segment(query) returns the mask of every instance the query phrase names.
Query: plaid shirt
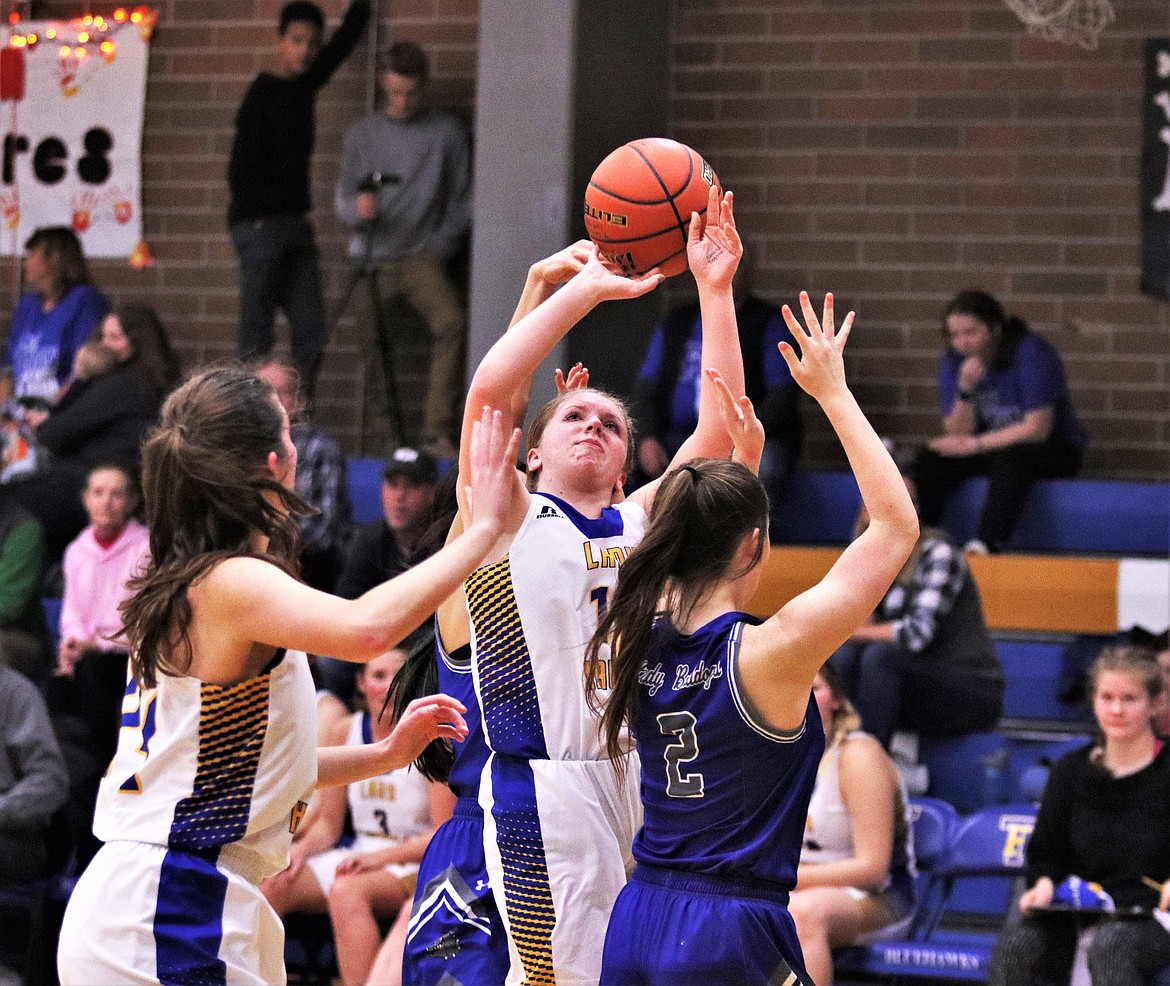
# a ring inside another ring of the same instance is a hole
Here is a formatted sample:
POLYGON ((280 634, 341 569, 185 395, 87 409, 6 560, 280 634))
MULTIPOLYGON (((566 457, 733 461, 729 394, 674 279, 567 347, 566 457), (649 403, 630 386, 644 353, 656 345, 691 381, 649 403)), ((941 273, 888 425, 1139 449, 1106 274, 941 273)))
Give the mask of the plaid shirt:
POLYGON ((314 424, 302 424, 293 426, 291 435, 298 457, 296 480, 296 492, 321 513, 300 519, 304 546, 316 548, 334 545, 344 550, 350 538, 352 510, 348 492, 346 461, 337 440, 314 424))
POLYGON ((969 569, 961 551, 949 541, 942 539, 929 539, 924 542, 920 557, 908 585, 893 585, 879 605, 878 613, 881 620, 893 622, 895 641, 912 653, 923 652, 934 640, 939 623, 950 613, 969 573, 969 569))

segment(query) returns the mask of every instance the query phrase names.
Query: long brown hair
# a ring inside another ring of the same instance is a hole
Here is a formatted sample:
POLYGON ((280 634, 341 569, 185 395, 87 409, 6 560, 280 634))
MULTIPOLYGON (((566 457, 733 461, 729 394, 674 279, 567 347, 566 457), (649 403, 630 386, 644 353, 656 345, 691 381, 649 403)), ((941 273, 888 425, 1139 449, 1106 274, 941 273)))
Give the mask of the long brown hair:
MULTIPOLYGON (((116 316, 131 345, 132 353, 131 362, 139 379, 153 397, 160 402, 181 380, 181 363, 170 341, 167 330, 157 312, 151 305, 142 302, 128 301, 118 305, 112 314, 116 316)), ((100 338, 101 326, 94 333, 100 338)))
POLYGON ((25 243, 26 254, 38 248, 43 250, 45 259, 51 262, 54 270, 55 290, 62 296, 75 286, 91 283, 90 271, 79 240, 74 230, 65 225, 38 228, 25 243))
POLYGON ((158 673, 182 675, 190 665, 191 647, 188 632, 192 615, 187 589, 226 557, 258 556, 295 575, 298 544, 297 518, 310 510, 302 499, 275 480, 266 469, 270 451, 284 457, 281 410, 273 387, 237 366, 207 369, 173 392, 164 405, 160 422, 143 448, 143 490, 150 536, 151 559, 147 571, 130 582, 131 597, 122 605, 123 631, 129 644, 134 675, 146 688, 155 685, 158 673), (254 533, 268 538, 267 550, 258 554, 251 545, 254 533))
MULTIPOLYGON (((598 395, 613 403, 619 411, 625 424, 627 445, 625 462, 623 468, 628 473, 632 467, 635 444, 634 426, 628 409, 621 399, 605 391, 594 388, 582 388, 567 391, 550 400, 540 408, 534 417, 528 429, 526 448, 538 448, 544 432, 556 412, 565 401, 585 393, 598 395)), ((528 470, 526 474, 526 486, 529 491, 536 490, 540 476, 540 470, 528 470)))
POLYGON ((717 583, 740 576, 760 564, 769 515, 767 496, 759 479, 742 465, 724 460, 697 459, 667 475, 656 494, 646 535, 622 565, 618 581, 587 650, 587 694, 592 707, 599 709, 596 686, 603 648, 610 644, 611 695, 602 715, 600 727, 608 754, 620 771, 624 768, 623 725, 636 719, 638 704, 638 672, 650 647, 652 626, 657 617, 669 616, 676 624, 686 619, 697 604, 717 583), (743 538, 757 528, 761 535, 753 558, 741 573, 730 569, 743 538))

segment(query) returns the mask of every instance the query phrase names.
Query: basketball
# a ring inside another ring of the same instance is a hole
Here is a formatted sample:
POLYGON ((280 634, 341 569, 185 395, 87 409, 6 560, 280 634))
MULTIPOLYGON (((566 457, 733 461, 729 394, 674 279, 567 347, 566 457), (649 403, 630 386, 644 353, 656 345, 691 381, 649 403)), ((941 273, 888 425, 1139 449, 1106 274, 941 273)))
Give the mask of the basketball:
POLYGON ((667 138, 642 138, 626 144, 611 152, 595 169, 585 192, 584 219, 588 234, 604 257, 619 266, 627 276, 641 275, 657 266, 666 277, 678 274, 687 268, 686 244, 691 212, 705 214, 711 186, 720 187, 712 167, 692 148, 667 138))

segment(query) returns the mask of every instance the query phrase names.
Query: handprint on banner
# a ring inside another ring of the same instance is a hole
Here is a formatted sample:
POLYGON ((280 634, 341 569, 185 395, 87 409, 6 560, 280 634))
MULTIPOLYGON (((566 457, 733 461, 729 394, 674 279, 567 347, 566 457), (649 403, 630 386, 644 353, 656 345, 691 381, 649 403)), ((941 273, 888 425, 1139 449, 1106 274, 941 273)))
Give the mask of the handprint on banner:
POLYGON ((130 221, 134 213, 134 208, 131 194, 117 186, 111 186, 107 193, 107 197, 111 208, 114 220, 121 225, 130 221))
POLYGON ((8 230, 15 230, 19 226, 21 215, 19 193, 14 189, 0 192, 0 215, 3 219, 5 225, 8 230))
POLYGON ((78 193, 71 198, 72 217, 72 226, 75 232, 82 234, 89 229, 94 219, 94 211, 97 205, 97 197, 94 193, 86 191, 78 193))

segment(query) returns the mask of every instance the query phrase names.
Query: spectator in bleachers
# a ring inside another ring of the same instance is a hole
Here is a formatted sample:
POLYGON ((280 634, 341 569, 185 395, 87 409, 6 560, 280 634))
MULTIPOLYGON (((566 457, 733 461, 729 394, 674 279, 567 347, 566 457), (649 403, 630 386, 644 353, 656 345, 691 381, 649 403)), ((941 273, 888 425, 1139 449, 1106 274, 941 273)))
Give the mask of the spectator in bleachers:
POLYGON ((41 601, 41 587, 45 569, 45 546, 44 533, 39 520, 16 500, 6 488, 0 488, 0 665, 11 667, 36 683, 44 682, 52 667, 51 641, 41 601))
MULTIPOLYGON (((635 475, 629 489, 660 477, 680 445, 694 431, 698 418, 701 329, 698 300, 670 310, 654 329, 635 387, 632 401, 634 417, 644 435, 638 440, 635 475)), ((795 468, 802 450, 804 430, 800 410, 800 391, 776 345, 782 340, 794 344, 779 307, 751 294, 751 270, 745 254, 733 281, 739 337, 744 358, 746 395, 752 400, 767 437, 758 475, 773 500, 782 483, 795 468)))
POLYGON ((91 283, 90 273, 79 240, 71 228, 62 226, 40 228, 25 243, 24 274, 25 292, 19 300, 11 322, 0 375, 0 405, 13 398, 28 406, 50 407, 55 401, 60 388, 70 375, 76 351, 99 324, 109 308, 107 300, 91 283))
POLYGON ((794 919, 809 976, 819 986, 833 986, 832 948, 852 944, 881 929, 890 935, 910 914, 916 902, 911 831, 907 810, 907 795, 898 770, 879 743, 860 730, 861 720, 845 693, 842 680, 831 664, 824 665, 812 685, 826 736, 826 745, 811 799, 795 890, 790 894, 789 909, 794 919))
POLYGON ((37 879, 45 875, 48 859, 45 831, 52 816, 66 800, 68 783, 65 767, 41 693, 28 679, 7 667, 0 665, 0 884, 37 879))
MULTIPOLYGON (((888 749, 893 732, 902 728, 930 737, 954 736, 993 727, 1002 713, 1005 675, 986 626, 978 588, 963 555, 944 531, 923 526, 912 554, 870 620, 829 658, 844 680, 847 693, 860 713, 863 728, 888 749)), ((863 506, 858 519, 856 534, 868 528, 869 518, 863 506)), ((914 496, 914 484, 907 479, 907 488, 914 496)))
MULTIPOLYGON (((280 916, 292 911, 329 912, 332 920, 339 966, 344 983, 364 983, 383 939, 377 921, 392 919, 412 897, 420 859, 438 823, 449 817, 455 800, 444 784, 427 781, 412 765, 346 786, 318 789, 303 836, 294 840, 290 868, 261 884, 266 897, 280 916), (347 808, 356 834, 352 846, 337 848, 343 830, 347 808)), ((407 646, 423 646, 433 653, 434 641, 428 629, 411 636, 403 645, 359 667, 358 686, 365 709, 346 719, 329 743, 352 745, 381 741, 391 733, 394 721, 385 706, 388 687, 405 660, 407 646)))
MULTIPOLYGON (((335 590, 342 598, 354 599, 370 589, 404 571, 414 563, 416 550, 426 529, 439 476, 437 461, 426 450, 403 447, 395 450, 385 464, 381 488, 383 518, 359 527, 351 541, 335 590)), ((351 704, 356 671, 354 664, 320 656, 318 664, 321 685, 351 704)))
POLYGON ((255 373, 273 386, 290 419, 290 434, 297 453, 296 492, 318 512, 300 518, 302 576, 307 584, 327 592, 333 592, 342 567, 352 530, 352 507, 348 492, 346 459, 336 438, 322 427, 307 418, 304 398, 298 373, 290 364, 278 358, 269 358, 256 366, 255 373))
POLYGON ((115 463, 99 465, 90 471, 81 498, 90 523, 66 549, 64 557, 64 583, 57 670, 58 678, 50 692, 54 723, 62 745, 67 751, 71 783, 70 823, 81 866, 100 848, 91 830, 99 783, 115 751, 120 724, 122 701, 128 680, 126 643, 120 634, 122 620, 119 606, 129 596, 128 581, 144 569, 149 552, 149 530, 133 516, 139 505, 136 474, 127 466, 115 463))
POLYGON ((1029 489, 1038 478, 1074 477, 1080 470, 1088 437, 1073 408, 1062 360, 1054 347, 1017 315, 1008 315, 996 299, 984 291, 966 290, 954 296, 943 314, 943 334, 947 343, 938 379, 943 432, 921 451, 914 469, 923 524, 938 525, 949 492, 969 476, 987 475, 990 483, 976 539, 968 544, 969 551, 1001 551, 1015 528, 1029 489))
POLYGON ((1167 639, 1168 634, 1165 630, 1158 640, 1155 656, 1163 677, 1163 692, 1154 724, 1156 733, 1163 738, 1170 738, 1170 643, 1167 639))
MULTIPOLYGON (((1170 749, 1154 733, 1150 720, 1163 688, 1162 676, 1150 650, 1116 643, 1105 648, 1090 670, 1090 695, 1101 738, 1062 757, 1053 767, 1040 804, 1036 824, 1027 848, 1027 869, 1031 887, 1019 899, 1019 909, 1002 932, 989 967, 990 986, 1006 986, 1068 981, 1082 924, 1071 915, 1044 911, 1052 904, 1058 887, 1071 876, 1098 884, 1118 908, 1170 909, 1170 826, 1165 822, 1170 801, 1170 749)), ((1130 915, 1126 920, 1100 922, 1088 950, 1088 965, 1094 986, 1132 986, 1149 982, 1152 976, 1170 963, 1170 934, 1151 916, 1130 915)))
POLYGON ((10 487, 25 506, 36 514, 44 526, 50 562, 60 559, 67 544, 89 523, 80 498, 89 470, 99 464, 118 462, 137 472, 142 441, 148 428, 156 422, 163 399, 179 381, 179 365, 165 328, 152 306, 127 302, 105 317, 95 336, 117 356, 117 365, 109 372, 92 378, 73 380, 53 410, 25 416, 34 425, 36 441, 52 454, 48 470, 11 482, 10 487))

